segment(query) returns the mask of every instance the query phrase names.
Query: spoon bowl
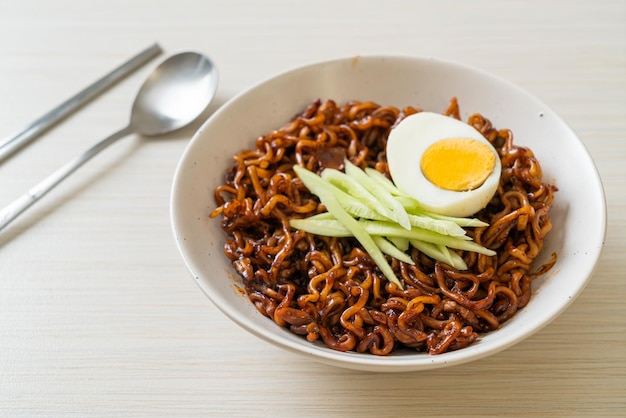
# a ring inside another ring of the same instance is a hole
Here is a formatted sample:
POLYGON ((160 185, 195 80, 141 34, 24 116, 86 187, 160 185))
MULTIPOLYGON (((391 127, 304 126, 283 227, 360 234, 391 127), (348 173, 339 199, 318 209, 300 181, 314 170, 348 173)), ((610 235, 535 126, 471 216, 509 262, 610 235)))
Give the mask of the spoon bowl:
POLYGON ((134 132, 146 136, 161 135, 182 128, 197 118, 206 108, 216 93, 218 82, 218 75, 216 66, 205 56, 191 52, 185 52, 173 56, 157 67, 140 88, 132 108, 130 124, 134 132))
POLYGON ((132 106, 131 115, 128 125, 99 142, 77 157, 70 161, 29 190, 0 212, 0 231, 16 217, 46 194, 63 180, 101 151, 121 138, 134 133, 144 136, 153 136, 160 135, 180 129, 197 119, 208 107, 216 93, 218 82, 218 74, 216 66, 204 55, 192 52, 183 52, 170 57, 160 64, 148 77, 139 90, 132 106))

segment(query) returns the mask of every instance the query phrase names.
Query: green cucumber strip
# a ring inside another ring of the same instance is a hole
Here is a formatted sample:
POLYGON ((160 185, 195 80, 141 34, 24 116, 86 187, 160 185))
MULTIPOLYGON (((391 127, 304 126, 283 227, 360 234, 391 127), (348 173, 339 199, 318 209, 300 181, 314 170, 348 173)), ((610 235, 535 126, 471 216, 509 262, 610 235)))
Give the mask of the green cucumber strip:
POLYGON ((415 239, 410 239, 410 244, 421 252, 430 257, 436 260, 446 262, 446 258, 444 254, 442 254, 439 247, 435 244, 415 239))
POLYGON ((327 183, 327 187, 331 189, 336 198, 345 210, 354 217, 359 218, 364 218, 376 220, 387 220, 388 218, 383 216, 356 198, 330 183, 327 183))
POLYGON ((371 219, 376 220, 387 220, 388 218, 377 211, 372 209, 361 201, 332 184, 328 185, 333 187, 333 193, 338 201, 345 210, 354 217, 371 219))
POLYGON ((347 175, 347 174, 336 169, 328 168, 321 173, 321 178, 347 194, 350 195, 373 211, 378 213, 387 219, 395 221, 394 215, 392 211, 384 206, 382 206, 376 197, 372 194, 362 185, 353 178, 347 175))
POLYGON ((450 265, 456 269, 461 271, 466 269, 467 271, 468 267, 463 258, 456 253, 451 251, 449 251, 449 255, 450 254, 452 258, 452 262, 450 265))
POLYGON ((370 167, 365 167, 364 171, 372 180, 376 182, 381 186, 385 188, 389 193, 395 196, 401 196, 410 197, 405 194, 396 187, 395 184, 382 173, 375 169, 370 167))
POLYGON ((435 244, 435 245, 444 257, 448 265, 453 265, 454 262, 452 256, 452 252, 446 247, 440 244, 435 244))
MULTIPOLYGON (((452 237, 439 234, 435 232, 414 227, 408 231, 401 227, 390 222, 380 221, 360 220, 358 221, 351 219, 361 227, 364 232, 371 236, 381 236, 390 239, 399 238, 403 239, 416 240, 429 243, 441 245, 451 248, 475 252, 490 256, 497 254, 492 250, 488 249, 470 240, 470 237, 452 237)), ((337 237, 343 237, 350 236, 351 230, 342 221, 329 219, 316 219, 307 218, 303 219, 295 219, 289 222, 295 228, 321 235, 337 237)))
MULTIPOLYGON (((411 225, 416 227, 433 231, 445 235, 456 237, 460 239, 468 240, 472 239, 469 236, 465 235, 464 230, 453 223, 444 223, 440 225, 436 222, 430 223, 427 218, 423 217, 416 217, 415 215, 410 215, 411 225), (464 234, 458 234, 457 229, 458 227, 464 234), (416 218, 420 219, 416 222, 416 218), (454 224, 454 228, 450 226, 454 224)), ((334 220, 336 218, 327 212, 322 213, 311 216, 305 219, 313 221, 314 220, 329 219, 334 220)), ((353 217, 369 218, 366 216, 362 216, 352 213, 350 207, 343 206, 343 202, 339 199, 337 199, 347 212, 353 215, 353 217)), ((408 248, 408 240, 406 243, 396 246, 405 252, 408 248)), ((384 219, 370 218, 368 219, 384 221, 384 219)), ((393 239, 402 239, 397 237, 396 237, 393 239)))
POLYGON ((447 263, 458 270, 466 270, 467 266, 463 259, 457 254, 446 249, 447 250, 447 254, 442 253, 441 247, 435 244, 430 243, 417 240, 410 240, 411 245, 429 257, 439 261, 447 263))
POLYGON ((294 170, 307 188, 313 193, 317 195, 330 213, 336 217, 339 222, 345 226, 360 243, 376 264, 387 279, 395 284, 401 289, 403 289, 401 282, 396 276, 384 255, 372 238, 362 227, 359 222, 344 210, 335 197, 332 191, 324 180, 314 173, 298 165, 294 165, 294 170))
POLYGON ((438 220, 425 216, 409 214, 408 216, 411 226, 417 227, 430 230, 444 235, 448 235, 458 237, 466 236, 466 231, 456 223, 444 220, 438 220))
POLYGON ((384 206, 393 213, 393 219, 404 228, 408 230, 411 226, 408 216, 404 208, 391 193, 388 192, 386 188, 380 185, 369 176, 361 169, 346 159, 344 162, 346 175, 353 178, 358 182, 372 194, 376 197, 380 204, 384 206))
POLYGON ((477 227, 488 226, 489 224, 476 218, 466 218, 443 215, 431 212, 423 208, 418 201, 411 197, 400 195, 396 196, 396 198, 405 209, 406 212, 410 215, 422 216, 432 218, 435 220, 445 221, 454 223, 461 227, 477 227))
POLYGON ((299 220, 297 221, 305 220, 309 221, 310 220, 332 220, 336 221, 336 219, 333 215, 326 211, 327 212, 322 212, 305 218, 299 219, 291 219, 294 220, 299 220))
MULTIPOLYGON (((410 264, 414 264, 412 260, 404 251, 408 250, 409 243, 428 256, 436 260, 444 262, 456 268, 463 267, 464 263, 462 259, 455 253, 448 251, 445 246, 438 245, 417 240, 409 240, 405 238, 391 237, 388 242, 384 237, 374 235, 372 238, 380 250, 384 253, 399 260, 410 264), (406 241, 407 246, 406 249, 402 249, 393 241, 406 241), (453 259, 453 254, 457 256, 458 260, 453 259)), ((331 236, 340 238, 353 236, 352 232, 332 216, 328 212, 303 219, 294 219, 290 220, 290 224, 293 228, 314 234, 324 236, 331 236), (331 217, 325 216, 321 217, 327 213, 331 217)))
POLYGON ((289 221, 290 227, 314 234, 323 236, 343 238, 353 236, 352 232, 332 215, 332 219, 313 219, 313 217, 301 219, 292 219, 289 221))
POLYGON ((408 239, 406 238, 394 237, 386 237, 388 240, 400 250, 404 252, 408 251, 410 244, 408 239))
POLYGON ((470 239, 464 239, 460 237, 452 237, 444 235, 431 231, 415 227, 408 231, 390 222, 380 221, 360 220, 359 222, 366 231, 371 235, 378 235, 388 237, 401 237, 434 243, 443 245, 451 248, 471 251, 490 256, 495 255, 495 251, 486 248, 474 242, 470 239))
POLYGON ((415 199, 411 197, 403 195, 397 195, 396 198, 404 208, 408 214, 423 215, 427 214, 429 212, 424 208, 423 208, 419 202, 415 199))
POLYGON ((476 218, 466 218, 447 216, 429 212, 428 216, 437 220, 453 222, 461 227, 480 227, 489 226, 489 224, 480 220, 476 218))
POLYGON ((400 250, 392 243, 383 237, 379 236, 371 236, 374 242, 382 252, 405 263, 412 265, 415 264, 409 255, 404 252, 400 250))

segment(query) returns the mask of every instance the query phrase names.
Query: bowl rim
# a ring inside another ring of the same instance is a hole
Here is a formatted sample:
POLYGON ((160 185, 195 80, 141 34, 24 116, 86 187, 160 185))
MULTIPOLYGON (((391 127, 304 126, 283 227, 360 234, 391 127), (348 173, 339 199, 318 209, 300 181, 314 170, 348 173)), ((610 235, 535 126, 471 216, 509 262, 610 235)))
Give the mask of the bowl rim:
POLYGON ((597 267, 604 245, 607 227, 607 210, 605 192, 597 167, 584 143, 568 124, 564 121, 548 106, 539 99, 509 80, 482 69, 445 59, 398 54, 364 54, 328 59, 291 67, 251 85, 229 99, 206 120, 194 134, 184 151, 176 167, 170 195, 170 221, 177 248, 187 268, 202 291, 216 307, 230 319, 252 334, 269 343, 297 354, 303 354, 325 364, 359 370, 381 372, 410 371, 431 369, 465 363, 483 358, 506 349, 529 337, 542 329, 553 321, 569 307, 590 281, 597 267), (377 356, 359 353, 320 350, 312 343, 301 344, 283 336, 279 332, 268 334, 262 332, 241 312, 228 310, 221 301, 221 296, 203 282, 185 253, 183 242, 179 235, 180 230, 176 197, 176 189, 182 175, 184 163, 189 156, 194 144, 201 140, 204 130, 241 100, 267 84, 281 79, 286 76, 308 71, 323 66, 352 62, 356 60, 396 60, 418 62, 428 62, 453 68, 463 72, 469 72, 505 85, 519 94, 551 111, 578 142, 594 172, 593 180, 601 196, 601 217, 598 221, 598 244, 581 273, 585 278, 552 316, 544 316, 532 326, 516 333, 513 338, 502 340, 486 345, 475 343, 470 347, 434 356, 426 354, 399 356, 377 356))

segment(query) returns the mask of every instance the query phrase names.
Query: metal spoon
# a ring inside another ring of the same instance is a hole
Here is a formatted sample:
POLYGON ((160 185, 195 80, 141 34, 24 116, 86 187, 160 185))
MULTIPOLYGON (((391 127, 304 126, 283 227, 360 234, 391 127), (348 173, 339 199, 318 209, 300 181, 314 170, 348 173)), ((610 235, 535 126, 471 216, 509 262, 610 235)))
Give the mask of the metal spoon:
POLYGON ((191 123, 201 115, 211 102, 217 89, 218 79, 217 67, 206 57, 198 53, 186 52, 170 57, 157 67, 148 77, 140 89, 133 104, 129 124, 98 143, 76 158, 67 163, 6 207, 0 213, 0 231, 20 214, 94 156, 117 140, 134 133, 144 136, 154 136, 164 134, 181 128, 191 123))

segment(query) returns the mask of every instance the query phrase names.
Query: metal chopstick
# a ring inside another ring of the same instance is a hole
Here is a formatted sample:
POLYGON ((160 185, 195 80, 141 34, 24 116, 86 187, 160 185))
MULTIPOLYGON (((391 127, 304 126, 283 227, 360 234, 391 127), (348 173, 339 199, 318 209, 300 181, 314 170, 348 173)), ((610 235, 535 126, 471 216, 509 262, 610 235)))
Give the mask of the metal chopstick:
POLYGON ((48 129, 128 75, 161 53, 162 49, 158 44, 154 44, 110 72, 106 75, 56 107, 33 122, 20 131, 0 141, 0 163, 19 149, 27 144, 48 129))

